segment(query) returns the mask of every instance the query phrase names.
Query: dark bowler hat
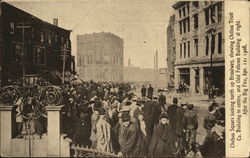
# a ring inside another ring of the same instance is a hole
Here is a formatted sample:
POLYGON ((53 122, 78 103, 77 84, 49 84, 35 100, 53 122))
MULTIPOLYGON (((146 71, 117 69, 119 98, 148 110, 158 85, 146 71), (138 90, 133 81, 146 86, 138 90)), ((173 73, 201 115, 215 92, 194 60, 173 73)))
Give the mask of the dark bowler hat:
POLYGON ((122 115, 122 121, 125 122, 130 121, 130 117, 129 113, 123 112, 122 115))
POLYGON ((169 115, 168 117, 167 113, 163 112, 165 113, 161 113, 160 118, 160 119, 164 118, 169 119, 169 115))
POLYGON ((105 109, 101 107, 99 110, 99 114, 101 115, 105 115, 105 109))

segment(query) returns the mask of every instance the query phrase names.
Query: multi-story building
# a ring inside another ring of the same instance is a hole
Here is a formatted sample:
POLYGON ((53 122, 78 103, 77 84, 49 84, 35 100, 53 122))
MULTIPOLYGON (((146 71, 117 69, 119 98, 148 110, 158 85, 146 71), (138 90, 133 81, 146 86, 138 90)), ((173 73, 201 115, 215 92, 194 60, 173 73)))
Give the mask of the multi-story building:
MULTIPOLYGON (((62 55, 63 53, 62 48, 64 45, 66 51, 65 52, 66 56, 65 61, 65 72, 71 73, 75 73, 74 62, 74 56, 71 55, 71 46, 70 35, 71 31, 61 28, 57 26, 41 20, 34 16, 5 2, 0 2, 0 72, 0 86, 8 84, 8 81, 17 79, 22 78, 26 76, 33 76, 40 77, 50 80, 52 82, 58 83, 62 81, 63 62, 62 55)), ((57 21, 55 19, 55 24, 57 21)))
POLYGON ((175 28, 174 28, 176 43, 176 57, 174 65, 175 67, 175 88, 178 89, 180 84, 185 86, 185 91, 195 93, 208 94, 209 90, 213 89, 219 94, 224 94, 224 87, 225 89, 224 80, 225 73, 224 68, 224 21, 224 3, 220 1, 182 1, 174 4, 173 7, 175 10, 175 28))
POLYGON ((123 81, 123 55, 124 57, 123 50, 123 39, 113 34, 101 32, 101 33, 86 34, 77 36, 77 63, 79 74, 82 79, 86 81, 90 80, 99 81, 111 81, 118 82, 123 81))
POLYGON ((167 29, 167 61, 167 82, 169 87, 174 87, 174 66, 176 51, 176 44, 174 31, 175 23, 175 15, 172 15, 170 18, 169 23, 167 29))

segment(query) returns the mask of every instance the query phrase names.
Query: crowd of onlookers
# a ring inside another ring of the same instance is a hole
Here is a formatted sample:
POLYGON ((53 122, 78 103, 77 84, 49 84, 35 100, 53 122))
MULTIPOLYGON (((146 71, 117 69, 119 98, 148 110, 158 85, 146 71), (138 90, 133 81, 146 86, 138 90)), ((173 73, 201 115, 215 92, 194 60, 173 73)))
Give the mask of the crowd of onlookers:
MULTIPOLYGON (((74 144, 82 146, 87 146, 100 151, 111 152, 115 153, 120 156, 136 157, 137 156, 150 156, 159 157, 161 156, 180 157, 188 154, 208 156, 214 155, 222 158, 225 154, 225 136, 224 132, 225 122, 225 109, 220 107, 215 102, 208 107, 208 112, 204 119, 203 126, 207 132, 204 144, 199 145, 196 140, 197 130, 199 126, 197 113, 195 112, 193 104, 181 104, 175 97, 167 102, 166 98, 162 93, 154 96, 154 89, 150 84, 149 87, 142 86, 141 95, 135 95, 129 83, 95 82, 91 81, 81 83, 67 84, 61 85, 63 102, 64 106, 61 110, 61 132, 67 134, 68 138, 72 139, 74 144)), ((28 116, 38 117, 34 121, 33 133, 41 137, 46 133, 47 123, 46 119, 45 104, 34 97, 26 100, 26 107, 22 107, 22 100, 17 102, 13 114, 15 136, 22 139, 23 124, 26 124, 28 116)))

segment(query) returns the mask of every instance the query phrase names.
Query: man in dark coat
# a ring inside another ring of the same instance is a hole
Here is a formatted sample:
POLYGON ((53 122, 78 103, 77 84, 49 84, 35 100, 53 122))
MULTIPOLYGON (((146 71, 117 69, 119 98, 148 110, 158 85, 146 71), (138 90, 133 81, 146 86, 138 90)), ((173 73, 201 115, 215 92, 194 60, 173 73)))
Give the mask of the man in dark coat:
POLYGON ((150 85, 152 84, 150 84, 147 90, 148 94, 147 96, 151 99, 152 99, 153 94, 153 90, 154 90, 152 86, 150 85))
POLYGON ((178 104, 178 99, 177 98, 173 98, 173 104, 170 105, 167 110, 167 115, 168 115, 170 120, 170 124, 173 130, 174 132, 176 127, 175 118, 175 114, 177 107, 178 109, 177 102, 178 104))
POLYGON ((144 99, 146 95, 146 89, 144 85, 142 85, 141 91, 142 99, 144 99))
POLYGON ((81 146, 91 146, 90 135, 91 131, 91 127, 88 121, 87 115, 83 109, 82 109, 77 112, 77 111, 73 114, 73 118, 74 126, 73 130, 74 136, 74 140, 75 144, 77 144, 81 146))
POLYGON ((169 125, 169 118, 164 112, 160 117, 160 122, 157 126, 153 135, 153 136, 149 149, 149 156, 158 157, 169 157, 174 156, 174 154, 176 151, 175 147, 174 149, 174 144, 171 140, 172 135, 171 128, 169 125))
POLYGON ((158 101, 156 96, 154 96, 153 99, 152 103, 153 109, 152 114, 153 112, 153 118, 154 126, 156 127, 158 125, 159 121, 159 117, 161 113, 161 106, 158 101))
POLYGON ((188 110, 184 113, 183 122, 183 126, 185 130, 186 134, 186 139, 187 145, 186 143, 187 147, 186 145, 187 150, 190 150, 193 144, 194 145, 196 141, 196 133, 198 126, 198 121, 196 113, 193 111, 194 105, 192 104, 188 104, 187 108, 188 110))
POLYGON ((144 118, 145 122, 148 124, 149 134, 148 132, 148 137, 150 140, 153 134, 154 126, 154 108, 151 100, 149 98, 145 103, 144 107, 143 108, 144 114, 144 118))
POLYGON ((141 134, 137 127, 130 121, 130 118, 129 114, 125 113, 124 113, 122 117, 123 121, 124 131, 122 138, 123 145, 122 143, 121 147, 122 145, 121 152, 117 154, 120 156, 133 157, 137 157, 144 156, 143 149, 143 143, 141 134))
POLYGON ((166 98, 163 94, 162 91, 159 96, 158 101, 161 106, 164 106, 166 103, 166 98))
POLYGON ((181 107, 177 108, 175 115, 176 128, 175 131, 176 136, 177 140, 177 148, 180 150, 182 150, 184 146, 183 147, 184 139, 183 123, 183 120, 184 114, 186 110, 187 104, 181 104, 181 107))

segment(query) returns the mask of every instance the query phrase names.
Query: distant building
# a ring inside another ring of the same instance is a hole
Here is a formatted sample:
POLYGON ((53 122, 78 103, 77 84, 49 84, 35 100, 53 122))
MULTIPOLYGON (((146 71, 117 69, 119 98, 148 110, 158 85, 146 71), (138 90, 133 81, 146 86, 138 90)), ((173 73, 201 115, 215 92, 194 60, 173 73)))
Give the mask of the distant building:
POLYGON ((176 53, 176 44, 174 31, 175 25, 175 15, 172 15, 170 18, 169 23, 167 29, 167 80, 168 86, 173 87, 174 87, 174 65, 176 53))
POLYGON ((101 32, 101 33, 86 34, 77 36, 77 58, 78 62, 77 63, 79 74, 82 79, 86 81, 90 80, 99 81, 112 81, 119 82, 123 81, 123 55, 124 57, 123 48, 123 39, 113 34, 101 32))
POLYGON ((60 83, 62 80, 63 61, 61 55, 63 54, 62 49, 63 44, 67 48, 65 63, 65 71, 67 74, 71 73, 75 73, 74 56, 71 55, 71 46, 70 35, 71 31, 61 28, 57 26, 41 20, 34 16, 9 4, 4 2, 0 2, 0 86, 6 85, 9 81, 22 78, 24 76, 32 76, 41 77, 47 79, 53 83, 60 83), (28 26, 24 30, 24 35, 23 32, 22 25, 28 26))
POLYGON ((175 88, 178 89, 180 85, 185 85, 185 91, 193 93, 208 94, 209 90, 213 87, 217 94, 224 94, 225 82, 225 76, 224 49, 224 2, 218 1, 182 1, 174 4, 173 7, 175 10, 175 24, 174 31, 176 42, 176 57, 174 66, 175 68, 175 88))

